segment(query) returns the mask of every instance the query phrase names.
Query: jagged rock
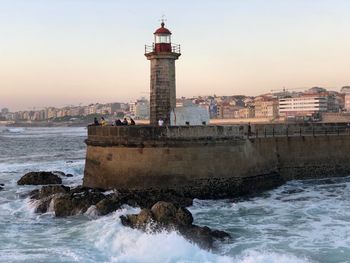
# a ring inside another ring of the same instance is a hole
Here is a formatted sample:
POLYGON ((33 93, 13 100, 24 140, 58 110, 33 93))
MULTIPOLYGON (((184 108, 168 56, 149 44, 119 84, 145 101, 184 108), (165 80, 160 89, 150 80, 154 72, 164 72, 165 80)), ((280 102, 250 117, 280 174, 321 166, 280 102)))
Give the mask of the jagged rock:
POLYGON ((58 194, 54 195, 53 200, 53 205, 56 217, 62 217, 76 215, 86 212, 89 207, 96 204, 106 197, 102 193, 98 191, 94 191, 91 189, 84 189, 84 191, 80 192, 75 191, 68 194, 58 194))
POLYGON ((4 189, 4 188, 0 186, 0 191, 4 189))
POLYGON ((49 185, 47 186, 43 186, 40 190, 38 189, 34 190, 29 193, 30 198, 36 200, 35 202, 36 206, 35 212, 38 213, 46 213, 49 209, 49 207, 53 198, 54 198, 56 194, 60 194, 69 193, 70 188, 66 186, 62 185, 49 185))
POLYGON ((47 186, 43 186, 40 190, 38 196, 39 199, 43 198, 48 197, 54 194, 61 193, 69 193, 70 189, 71 188, 63 185, 49 185, 47 186))
POLYGON ((192 224, 193 222, 193 217, 191 213, 185 208, 181 207, 179 207, 176 212, 176 221, 179 225, 184 226, 188 226, 192 224))
POLYGON ((174 223, 176 223, 176 215, 177 209, 174 204, 168 202, 160 201, 158 202, 152 206, 151 211, 156 221, 162 224, 167 225, 174 223))
POLYGON ((172 230, 176 230, 186 238, 196 243, 202 247, 208 249, 212 248, 215 240, 229 238, 229 234, 223 231, 213 230, 207 227, 201 227, 193 224, 193 218, 191 213, 186 208, 180 207, 168 202, 160 201, 153 205, 151 209, 144 209, 138 214, 122 216, 120 218, 123 225, 143 230, 147 229, 151 229, 151 231, 172 230))
POLYGON ((193 199, 180 195, 172 190, 153 190, 155 189, 147 190, 128 190, 122 189, 115 193, 117 197, 123 204, 127 204, 131 206, 145 208, 151 208, 154 204, 160 200, 167 201, 165 202, 170 202, 178 206, 182 206, 184 207, 193 205, 193 199))
POLYGON ((154 215, 150 209, 142 209, 138 215, 137 216, 136 226, 140 227, 145 226, 154 221, 154 215))
POLYGON ((57 175, 51 172, 30 172, 26 174, 16 183, 19 185, 41 185, 56 184, 60 184, 62 183, 62 179, 57 175))
POLYGON ((55 215, 58 217, 64 217, 77 214, 81 212, 81 207, 78 208, 76 204, 73 204, 73 201, 70 195, 66 194, 67 195, 61 195, 53 197, 55 215))
POLYGON ((36 207, 35 212, 38 213, 46 213, 49 209, 50 204, 52 200, 52 196, 41 199, 37 201, 36 202, 36 207))
MULTIPOLYGON (((61 185, 51 185, 47 186, 43 186, 40 190, 34 190, 29 193, 30 198, 36 200, 42 200, 42 202, 36 202, 41 206, 36 210, 39 212, 46 212, 50 203, 46 198, 55 196, 57 197, 53 202, 55 210, 58 210, 56 214, 58 216, 65 216, 74 215, 78 213, 84 213, 89 206, 95 205, 99 215, 105 215, 118 209, 125 204, 135 207, 147 208, 150 209, 157 201, 162 200, 167 201, 171 200, 174 206, 171 215, 171 221, 174 218, 182 224, 187 224, 193 221, 191 214, 185 210, 178 208, 185 205, 187 206, 192 204, 192 199, 179 195, 172 191, 166 191, 150 190, 149 192, 137 190, 125 190, 115 191, 107 195, 103 194, 105 190, 79 186, 71 188, 61 185), (68 210, 67 212, 63 212, 65 206, 68 210), (62 195, 56 196, 57 194, 65 194, 64 197, 62 195), (45 210, 45 205, 47 206, 45 210)), ((154 212, 158 215, 157 211, 154 212)))
POLYGON ((193 204, 193 199, 181 195, 173 190, 160 190, 150 189, 152 190, 136 191, 132 191, 132 194, 136 197, 140 197, 137 199, 138 205, 142 208, 150 208, 157 202, 161 200, 167 202, 173 203, 174 205, 179 206, 185 207, 190 206, 193 204))
POLYGON ((194 225, 184 228, 179 228, 179 230, 180 234, 184 236, 187 239, 197 244, 201 247, 207 249, 213 248, 213 244, 215 240, 213 236, 211 234, 212 230, 208 227, 204 226, 205 227, 201 227, 196 225, 194 225))
POLYGON ((2 183, 0 183, 0 186, 4 186, 4 184, 2 183))
POLYGON ((32 190, 31 192, 23 194, 23 195, 20 196, 23 198, 25 198, 29 196, 32 199, 37 200, 39 199, 39 195, 40 191, 39 189, 34 189, 36 190, 32 190))
POLYGON ((61 177, 73 177, 73 175, 69 173, 67 174, 63 173, 65 172, 59 171, 55 171, 51 172, 61 177))
POLYGON ((105 199, 103 199, 96 204, 96 209, 100 215, 105 215, 117 210, 118 209, 121 207, 121 204, 119 200, 107 198, 105 199))
POLYGON ((60 176, 66 176, 66 174, 64 172, 60 171, 52 171, 52 173, 57 175, 60 176))

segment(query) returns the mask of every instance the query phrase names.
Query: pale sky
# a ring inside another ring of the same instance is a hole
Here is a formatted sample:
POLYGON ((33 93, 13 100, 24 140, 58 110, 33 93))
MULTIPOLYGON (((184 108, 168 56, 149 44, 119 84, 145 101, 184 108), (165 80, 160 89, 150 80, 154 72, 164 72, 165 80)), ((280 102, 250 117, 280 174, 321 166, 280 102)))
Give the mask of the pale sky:
POLYGON ((144 44, 152 44, 153 32, 158 28, 162 14, 167 17, 166 25, 172 32, 173 43, 181 44, 182 55, 177 62, 177 96, 218 95, 233 95, 237 94, 256 95, 275 89, 320 86, 336 90, 350 83, 350 0, 176 0, 170 1, 138 0, 0 0, 0 108, 7 106, 12 110, 24 110, 33 107, 75 105, 99 102, 128 101, 144 96, 149 97, 149 63, 144 56, 144 44))

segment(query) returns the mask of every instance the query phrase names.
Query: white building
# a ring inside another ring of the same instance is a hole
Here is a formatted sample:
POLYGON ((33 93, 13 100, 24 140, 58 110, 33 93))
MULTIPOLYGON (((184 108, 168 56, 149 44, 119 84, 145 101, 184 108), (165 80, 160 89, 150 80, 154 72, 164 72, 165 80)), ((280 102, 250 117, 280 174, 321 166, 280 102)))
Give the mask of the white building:
POLYGON ((141 120, 149 119, 150 113, 150 106, 149 101, 143 98, 141 99, 136 101, 129 104, 129 110, 132 116, 133 116, 137 119, 143 119, 141 120))
POLYGON ((204 107, 199 106, 189 101, 185 101, 182 107, 177 107, 171 112, 170 117, 170 124, 173 126, 183 126, 188 125, 192 126, 197 125, 208 125, 210 120, 209 115, 208 109, 204 107))
POLYGON ((316 113, 326 112, 328 108, 328 97, 324 96, 312 95, 302 95, 304 96, 288 98, 283 98, 279 99, 279 115, 288 117, 289 116, 311 116, 316 113))
POLYGON ((348 94, 345 94, 344 101, 344 109, 348 112, 350 112, 350 93, 346 93, 348 94))
POLYGON ((344 109, 348 112, 350 112, 350 86, 345 86, 344 88, 343 86, 340 92, 343 94, 344 94, 344 109))

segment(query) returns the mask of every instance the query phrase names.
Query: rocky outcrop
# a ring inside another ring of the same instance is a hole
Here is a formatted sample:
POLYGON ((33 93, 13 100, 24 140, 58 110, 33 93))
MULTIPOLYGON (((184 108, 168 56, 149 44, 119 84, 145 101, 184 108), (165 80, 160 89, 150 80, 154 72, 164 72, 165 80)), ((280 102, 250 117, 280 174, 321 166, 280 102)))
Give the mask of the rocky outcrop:
POLYGON ((60 171, 55 171, 51 172, 61 177, 73 177, 73 174, 65 174, 64 172, 60 171))
POLYGON ((4 189, 4 186, 3 188, 4 184, 2 183, 0 183, 0 191, 4 189))
POLYGON ((58 194, 53 197, 53 205, 56 217, 62 217, 75 215, 85 213, 90 206, 95 205, 106 197, 100 191, 96 191, 93 189, 81 189, 84 191, 78 192, 71 192, 68 194, 58 194))
POLYGON ((26 174, 18 180, 17 184, 20 185, 42 185, 57 184, 61 184, 62 180, 58 175, 53 173, 54 172, 46 172, 43 171, 39 172, 30 172, 26 174))
POLYGON ((122 224, 129 227, 156 232, 164 230, 176 230, 187 239, 196 243, 202 247, 207 249, 212 248, 215 240, 222 240, 226 238, 230 238, 229 234, 223 231, 215 230, 211 230, 210 228, 198 226, 193 224, 193 218, 191 213, 186 208, 177 206, 169 202, 159 201, 152 206, 151 209, 142 209, 140 213, 131 215, 121 216, 122 224))
POLYGON ((63 217, 76 215, 84 213, 92 206, 95 206, 96 210, 99 215, 105 215, 117 210, 123 205, 137 206, 142 208, 141 212, 136 215, 121 216, 121 220, 123 225, 147 231, 152 231, 173 230, 177 231, 186 238, 198 244, 204 248, 212 248, 215 240, 228 238, 230 236, 226 232, 215 230, 205 227, 194 225, 192 214, 183 206, 188 206, 192 205, 192 200, 177 194, 172 191, 158 191, 154 190, 146 191, 137 191, 125 190, 110 192, 105 192, 101 189, 94 189, 80 186, 72 188, 62 185, 48 185, 29 193, 30 198, 36 203, 36 213, 54 212, 57 217, 63 217))
POLYGON ((39 190, 35 190, 30 193, 30 198, 35 201, 37 205, 35 211, 39 213, 43 213, 48 212, 50 208, 54 210, 56 217, 62 217, 76 215, 86 212, 89 207, 96 204, 103 199, 107 198, 101 191, 101 190, 82 187, 71 188, 66 186, 60 185, 50 185, 48 186, 44 186, 39 190))
POLYGON ((94 189, 80 186, 73 188, 61 185, 48 185, 41 188, 42 189, 32 191, 29 195, 31 199, 36 200, 37 207, 35 212, 44 213, 52 209, 53 209, 57 217, 75 215, 86 212, 90 206, 94 205, 99 215, 105 215, 115 211, 125 204, 133 207, 150 208, 159 200, 164 200, 173 203, 178 206, 188 206, 192 205, 192 199, 179 195, 172 191, 158 191, 154 190, 146 191, 141 191, 123 190, 106 193, 106 195, 102 189, 94 189))

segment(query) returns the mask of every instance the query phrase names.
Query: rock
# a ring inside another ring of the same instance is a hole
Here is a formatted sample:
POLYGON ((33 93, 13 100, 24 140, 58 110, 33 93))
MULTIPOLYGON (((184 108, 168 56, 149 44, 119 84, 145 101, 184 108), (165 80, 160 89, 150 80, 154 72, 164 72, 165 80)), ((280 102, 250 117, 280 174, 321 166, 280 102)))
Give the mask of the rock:
POLYGON ((212 248, 215 240, 219 239, 222 240, 231 236, 224 231, 212 230, 208 227, 204 226, 204 227, 193 225, 193 218, 191 213, 186 208, 180 207, 168 202, 160 201, 153 205, 151 209, 142 209, 140 213, 135 215, 128 215, 120 217, 122 224, 126 226, 143 230, 150 230, 154 232, 165 230, 175 230, 189 240, 196 243, 203 248, 208 249, 212 248))
POLYGON ((35 212, 38 213, 46 213, 49 209, 52 199, 52 197, 48 197, 41 199, 37 201, 36 206, 35 212))
POLYGON ((214 238, 224 240, 222 239, 230 238, 230 236, 227 232, 218 230, 212 230, 211 234, 214 238))
POLYGON ((2 183, 0 183, 0 186, 4 186, 4 184, 2 183))
POLYGON ((202 227, 194 225, 186 228, 180 228, 179 231, 185 238, 197 244, 201 247, 205 249, 211 249, 215 240, 211 234, 211 232, 210 228, 206 227, 207 226, 202 227))
POLYGON ((19 185, 40 185, 57 184, 61 184, 62 182, 61 178, 57 175, 51 172, 31 172, 26 174, 16 183, 19 185))
POLYGON ((73 175, 69 173, 70 174, 65 174, 64 172, 60 171, 55 171, 51 172, 61 177, 73 177, 73 175))
POLYGON ((138 205, 142 208, 150 208, 157 202, 161 200, 167 202, 173 203, 174 205, 179 206, 185 207, 190 206, 193 204, 193 200, 194 199, 183 196, 176 192, 172 190, 158 190, 153 189, 145 191, 138 190, 132 191, 132 196, 133 194, 136 199, 138 203, 138 205))
POLYGON ((49 210, 52 199, 58 194, 70 193, 69 192, 70 188, 66 186, 62 185, 47 185, 49 186, 44 186, 39 190, 37 189, 30 192, 29 195, 31 199, 38 200, 35 202, 36 206, 35 212, 38 213, 45 213, 49 210))
POLYGON ((66 174, 64 172, 60 171, 52 171, 53 174, 60 176, 66 176, 66 174))
POLYGON ((0 186, 0 191, 4 189, 4 188, 0 186))
POLYGON ((168 225, 176 222, 176 215, 177 209, 174 204, 168 202, 160 201, 158 202, 152 206, 151 211, 153 215, 155 220, 159 223, 166 225, 168 225))
POLYGON ((39 199, 48 197, 55 194, 60 193, 69 193, 70 189, 71 188, 63 185, 49 185, 47 186, 43 186, 40 190, 38 196, 39 199))
POLYGON ((105 198, 107 199, 103 199, 96 204, 96 210, 98 211, 99 215, 105 215, 115 211, 120 208, 121 205, 119 201, 115 199, 105 198))
POLYGON ((131 215, 125 215, 127 216, 122 215, 120 218, 123 225, 126 226, 133 228, 135 228, 145 230, 150 223, 154 222, 154 216, 151 210, 149 209, 142 209, 138 215, 135 214, 131 215))
POLYGON ((85 188, 79 188, 84 190, 82 191, 77 191, 77 189, 74 189, 69 192, 69 194, 55 194, 53 198, 53 206, 55 213, 56 217, 63 217, 76 215, 80 214, 85 213, 90 206, 95 205, 106 197, 99 191, 94 191, 93 189, 85 188))
POLYGON ((136 223, 136 227, 141 227, 146 226, 150 223, 154 221, 154 215, 150 209, 142 209, 139 214, 138 214, 136 223))
POLYGON ((184 197, 172 191, 166 191, 152 190, 148 191, 132 190, 125 190, 115 191, 107 195, 105 194, 105 190, 78 186, 74 188, 70 188, 62 185, 49 185, 43 187, 39 190, 35 190, 29 193, 30 198, 36 200, 40 200, 44 199, 37 211, 45 211, 45 204, 50 205, 45 198, 50 197, 52 198, 59 194, 64 194, 64 199, 61 195, 52 202, 57 203, 54 209, 57 210, 57 216, 65 216, 74 215, 78 213, 84 213, 89 206, 94 205, 99 215, 105 215, 115 211, 125 204, 132 206, 150 209, 153 207, 155 216, 159 217, 159 222, 165 225, 173 223, 173 224, 186 225, 191 224, 193 220, 192 216, 188 210, 179 207, 185 205, 192 205, 192 199, 184 197), (175 202, 169 202, 158 203, 159 199, 164 201, 171 200, 175 202), (70 211, 63 212, 64 206, 70 211))
POLYGON ((193 217, 192 215, 186 208, 180 207, 176 212, 176 220, 179 225, 183 226, 187 226, 192 225, 193 221, 193 217))
MULTIPOLYGON (((137 220, 138 216, 139 215, 133 214, 129 215, 125 215, 127 216, 122 215, 120 216, 121 222, 124 226, 127 226, 132 228, 136 228, 137 224, 137 220)), ((140 225, 138 228, 142 228, 140 225)))
POLYGON ((54 208, 55 214, 57 217, 64 217, 77 214, 80 213, 80 210, 77 211, 77 207, 73 204, 72 198, 68 195, 62 195, 58 196, 55 196, 53 200, 54 204, 54 208))

